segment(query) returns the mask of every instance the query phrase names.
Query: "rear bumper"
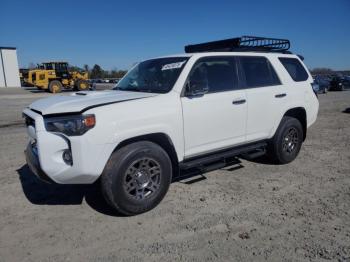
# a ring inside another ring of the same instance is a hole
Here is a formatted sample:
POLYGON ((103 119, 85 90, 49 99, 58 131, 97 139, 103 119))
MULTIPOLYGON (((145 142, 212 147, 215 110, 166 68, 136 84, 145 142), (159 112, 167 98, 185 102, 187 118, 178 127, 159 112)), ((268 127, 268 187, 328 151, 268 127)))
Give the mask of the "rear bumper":
POLYGON ((27 164, 28 165, 30 170, 41 180, 48 183, 55 183, 42 169, 40 165, 39 158, 38 158, 36 146, 34 144, 28 143, 27 147, 24 153, 25 153, 26 160, 27 164))

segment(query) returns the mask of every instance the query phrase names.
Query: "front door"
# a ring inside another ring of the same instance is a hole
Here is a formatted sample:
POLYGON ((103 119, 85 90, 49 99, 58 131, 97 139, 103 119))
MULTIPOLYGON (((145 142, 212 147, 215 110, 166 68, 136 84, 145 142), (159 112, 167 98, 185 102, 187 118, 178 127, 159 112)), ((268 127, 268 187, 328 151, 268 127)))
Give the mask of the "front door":
POLYGON ((183 118, 184 123, 185 157, 186 158, 240 144, 245 141, 245 134, 247 110, 246 95, 245 90, 238 89, 238 84, 236 60, 232 57, 223 57, 207 57, 199 59, 193 67, 187 81, 207 83, 208 93, 200 96, 189 96, 185 94, 182 98, 183 118))

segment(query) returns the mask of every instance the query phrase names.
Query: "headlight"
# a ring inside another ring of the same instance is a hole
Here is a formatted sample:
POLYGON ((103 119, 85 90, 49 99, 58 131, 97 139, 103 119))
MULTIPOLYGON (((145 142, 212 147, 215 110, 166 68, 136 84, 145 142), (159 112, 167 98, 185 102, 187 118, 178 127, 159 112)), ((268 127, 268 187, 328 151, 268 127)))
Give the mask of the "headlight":
POLYGON ((74 115, 70 116, 46 118, 45 121, 45 126, 47 131, 51 132, 55 132, 62 133, 68 136, 77 136, 82 135, 95 126, 96 121, 95 119, 95 115, 89 114, 91 115, 74 115))

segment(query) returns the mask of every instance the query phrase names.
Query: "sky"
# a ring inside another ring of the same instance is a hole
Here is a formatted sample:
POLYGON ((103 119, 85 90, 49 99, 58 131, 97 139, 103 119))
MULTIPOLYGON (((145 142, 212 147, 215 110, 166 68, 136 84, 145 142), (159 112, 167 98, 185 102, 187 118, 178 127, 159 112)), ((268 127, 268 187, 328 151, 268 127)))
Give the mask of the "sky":
POLYGON ((233 0, 198 1, 182 0, 170 1, 137 1, 89 1, 71 0, 49 1, 35 0, 37 1, 0 0, 0 46, 17 46, 20 67, 26 67, 30 64, 50 60, 67 60, 70 64, 79 66, 99 64, 104 69, 127 69, 135 63, 149 58, 171 54, 182 53, 185 45, 246 35, 286 38, 291 41, 291 51, 304 56, 306 65, 311 69, 317 67, 327 67, 337 70, 350 70, 350 0, 264 0, 237 1, 233 0))

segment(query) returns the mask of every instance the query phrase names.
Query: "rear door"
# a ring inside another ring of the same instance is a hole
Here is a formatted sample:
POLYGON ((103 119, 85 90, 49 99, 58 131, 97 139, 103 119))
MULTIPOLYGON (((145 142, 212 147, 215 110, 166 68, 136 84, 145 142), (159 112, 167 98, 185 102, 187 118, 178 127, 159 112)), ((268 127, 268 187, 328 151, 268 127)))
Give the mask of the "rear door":
POLYGON ((255 141, 268 138, 275 124, 276 119, 279 115, 281 106, 286 100, 287 94, 287 90, 282 84, 272 65, 266 57, 262 56, 239 56, 240 68, 240 74, 242 81, 242 85, 246 88, 247 104, 247 130, 246 137, 247 141, 255 141))
POLYGON ((238 89, 238 83, 236 59, 233 57, 223 57, 207 57, 199 59, 194 65, 188 77, 187 81, 207 81, 209 92, 201 96, 192 97, 185 94, 181 99, 183 110, 184 131, 185 145, 185 157, 193 156, 213 151, 241 143, 245 141, 245 134, 247 107, 245 90, 238 89))

